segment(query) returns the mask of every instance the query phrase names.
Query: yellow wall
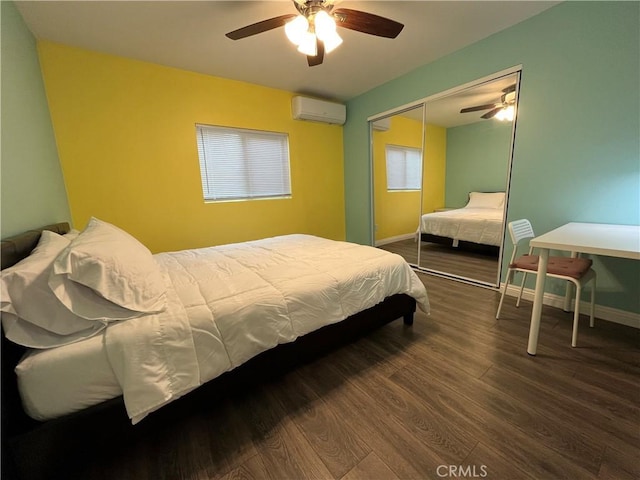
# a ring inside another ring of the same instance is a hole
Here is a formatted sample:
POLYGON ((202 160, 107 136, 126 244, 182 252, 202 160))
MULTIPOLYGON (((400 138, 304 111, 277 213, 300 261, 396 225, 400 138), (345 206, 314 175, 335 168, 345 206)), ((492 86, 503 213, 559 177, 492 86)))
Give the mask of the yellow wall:
POLYGON ((155 252, 200 247, 291 233, 308 233, 335 239, 345 238, 343 152, 342 126, 292 120, 290 105, 292 93, 40 41, 38 51, 74 226, 81 229, 91 216, 116 224, 133 235, 155 252), (292 198, 205 204, 203 199, 195 134, 196 123, 289 133, 292 198))
POLYGON ((445 206, 445 185, 446 163, 447 146, 446 142, 447 136, 447 129, 436 125, 427 124, 425 130, 425 154, 423 168, 423 213, 430 213, 437 209, 445 206))
MULTIPOLYGON (((422 149, 422 122, 395 115, 391 120, 391 127, 386 131, 373 131, 375 226, 376 224, 375 241, 416 233, 419 224, 420 208, 420 191, 398 191, 388 192, 387 187, 385 145, 396 145, 422 149)), ((445 167, 446 161, 446 129, 427 124, 423 168, 423 212, 430 212, 444 205, 445 167)))

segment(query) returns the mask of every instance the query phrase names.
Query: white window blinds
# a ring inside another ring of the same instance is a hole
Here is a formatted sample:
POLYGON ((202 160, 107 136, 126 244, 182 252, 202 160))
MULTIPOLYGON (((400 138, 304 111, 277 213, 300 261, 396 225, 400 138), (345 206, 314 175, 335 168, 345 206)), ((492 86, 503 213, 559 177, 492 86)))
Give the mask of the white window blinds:
POLYGON ((250 199, 270 197, 287 197, 291 195, 288 138, 287 134, 203 125, 196 125, 198 151, 204 200, 223 200, 250 199))
POLYGON ((419 190, 421 187, 421 164, 421 150, 413 148, 400 146, 386 145, 386 158, 387 190, 419 190))

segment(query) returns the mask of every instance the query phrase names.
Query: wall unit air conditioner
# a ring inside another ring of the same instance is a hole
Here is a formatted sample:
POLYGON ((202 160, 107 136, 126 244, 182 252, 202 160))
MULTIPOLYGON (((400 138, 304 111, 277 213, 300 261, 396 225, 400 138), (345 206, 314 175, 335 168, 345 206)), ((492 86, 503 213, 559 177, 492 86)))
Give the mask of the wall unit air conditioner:
POLYGON ((307 120, 333 124, 343 125, 346 120, 346 106, 341 104, 302 96, 295 96, 292 100, 292 114, 294 119, 301 120, 307 120))
POLYGON ((382 119, 378 120, 372 122, 372 128, 377 131, 387 131, 390 129, 391 123, 391 117, 387 117, 382 119))

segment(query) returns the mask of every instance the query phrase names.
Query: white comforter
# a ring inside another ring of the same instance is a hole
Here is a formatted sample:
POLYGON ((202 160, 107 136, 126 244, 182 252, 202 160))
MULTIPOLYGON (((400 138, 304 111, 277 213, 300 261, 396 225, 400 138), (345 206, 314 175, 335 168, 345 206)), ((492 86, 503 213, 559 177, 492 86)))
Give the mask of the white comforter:
POLYGON ((373 306, 392 294, 405 293, 414 297, 423 311, 429 311, 427 294, 422 282, 401 257, 379 249, 305 235, 291 235, 244 243, 155 255, 166 275, 169 302, 167 311, 110 325, 105 334, 105 342, 109 360, 122 389, 127 412, 133 423, 137 423, 149 413, 277 344, 289 342, 322 326, 340 321, 355 313, 373 306))
POLYGON ((503 208, 479 208, 465 207, 463 208, 427 214, 422 216, 420 228, 420 232, 449 238, 481 244, 497 246, 501 246, 502 234, 503 208))

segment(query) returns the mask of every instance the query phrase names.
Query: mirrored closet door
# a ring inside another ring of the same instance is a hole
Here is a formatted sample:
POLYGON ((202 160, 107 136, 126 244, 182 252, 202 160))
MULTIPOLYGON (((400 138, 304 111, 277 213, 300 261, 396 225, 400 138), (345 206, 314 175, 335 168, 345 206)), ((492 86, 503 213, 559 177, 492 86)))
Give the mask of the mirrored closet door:
POLYGON ((421 181, 418 192, 412 188, 413 200, 402 203, 391 201, 393 190, 381 180, 389 173, 381 170, 388 168, 388 157, 394 154, 390 139, 379 135, 375 129, 376 117, 371 122, 374 175, 374 217, 376 245, 402 255, 410 263, 426 271, 488 286, 499 286, 502 245, 505 232, 505 223, 519 83, 519 71, 513 71, 432 96, 410 110, 394 112, 390 119, 409 115, 413 111, 422 113, 422 121, 414 120, 422 132, 422 162, 419 174, 421 181), (383 227, 392 225, 388 218, 406 218, 394 231, 383 227), (419 207, 418 218, 413 217, 419 207), (415 222, 410 226, 412 216, 415 222))

